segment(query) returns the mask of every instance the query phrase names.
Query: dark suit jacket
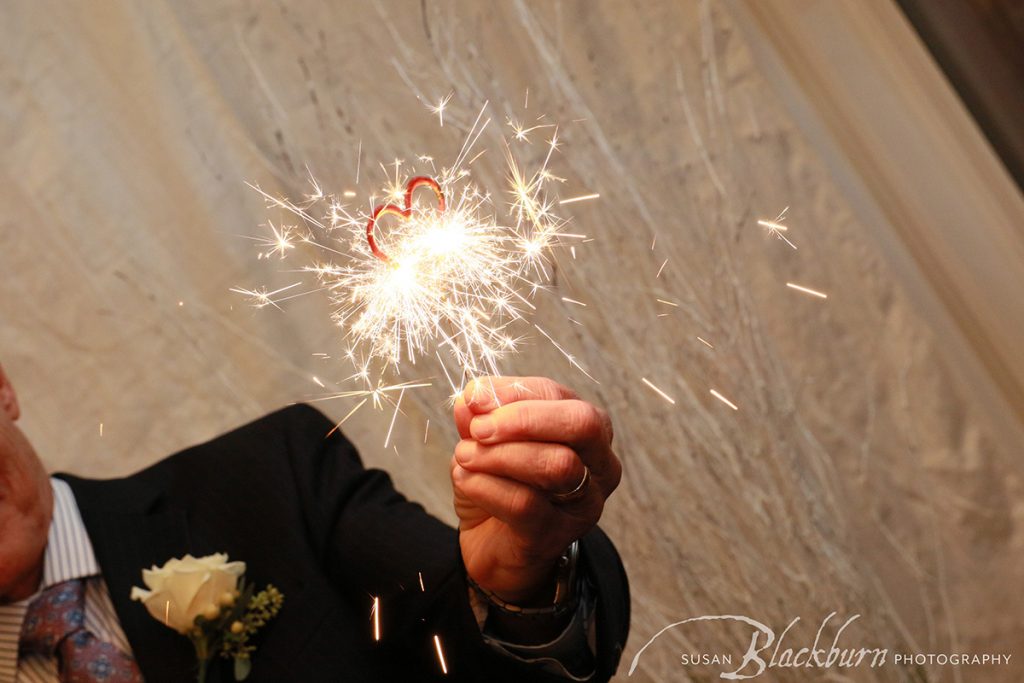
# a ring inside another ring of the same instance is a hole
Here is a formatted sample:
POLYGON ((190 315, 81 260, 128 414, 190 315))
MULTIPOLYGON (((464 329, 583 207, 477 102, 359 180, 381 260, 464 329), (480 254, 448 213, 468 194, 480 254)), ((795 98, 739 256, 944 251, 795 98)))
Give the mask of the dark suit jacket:
MULTIPOLYGON (((333 424, 310 406, 298 405, 281 410, 207 443, 182 451, 139 473, 123 479, 102 481, 59 475, 71 485, 121 623, 147 683, 186 683, 195 677, 195 658, 189 641, 151 617, 141 603, 129 601, 130 587, 141 584, 141 570, 187 553, 200 556, 220 551, 247 564, 247 576, 259 589, 272 582, 286 595, 282 611, 258 636, 250 681, 347 681, 562 681, 496 653, 484 642, 470 608, 456 532, 396 492, 386 472, 364 468, 354 447, 337 431, 325 438, 333 424), (373 596, 380 596, 381 642, 373 642, 371 612, 373 596), (440 634, 450 674, 442 678, 432 635, 440 634), (418 572, 422 573, 425 591, 420 590, 418 572)), ((596 528, 581 541, 581 567, 597 590, 597 681, 609 678, 617 666, 628 631, 629 603, 627 579, 616 551, 606 535, 596 528)), ((221 660, 220 680, 231 682, 230 661, 221 660)))

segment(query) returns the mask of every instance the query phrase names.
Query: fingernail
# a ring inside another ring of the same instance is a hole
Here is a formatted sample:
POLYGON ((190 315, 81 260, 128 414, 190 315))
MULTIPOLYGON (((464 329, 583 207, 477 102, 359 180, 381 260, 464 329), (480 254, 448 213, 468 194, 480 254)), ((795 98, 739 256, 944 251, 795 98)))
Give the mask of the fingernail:
POLYGON ((470 432, 474 439, 480 440, 488 438, 495 433, 495 427, 493 419, 486 417, 475 417, 470 424, 470 432))
POLYGON ((469 403, 471 409, 477 412, 488 412, 493 408, 491 399, 489 395, 479 395, 473 397, 469 403))
POLYGON ((464 394, 464 399, 469 407, 479 410, 484 410, 489 409, 491 401, 491 392, 487 391, 479 382, 478 380, 474 380, 470 386, 464 394))
POLYGON ((475 445, 472 441, 467 440, 463 440, 456 446, 455 455, 457 462, 461 465, 468 465, 472 459, 472 455, 475 445))

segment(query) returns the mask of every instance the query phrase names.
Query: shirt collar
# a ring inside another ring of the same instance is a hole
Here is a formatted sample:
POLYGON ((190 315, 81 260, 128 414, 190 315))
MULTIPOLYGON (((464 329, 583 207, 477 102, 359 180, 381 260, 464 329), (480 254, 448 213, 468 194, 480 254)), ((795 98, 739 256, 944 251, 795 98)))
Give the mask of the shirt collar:
POLYGON ((52 518, 45 552, 42 584, 34 595, 19 602, 0 606, 0 683, 13 683, 17 676, 18 651, 21 626, 30 603, 43 589, 70 579, 91 577, 101 572, 70 486, 64 481, 51 478, 54 502, 52 518))
POLYGON ((85 578, 100 574, 100 570, 94 551, 70 486, 62 480, 51 478, 54 502, 53 513, 45 554, 41 590, 62 582, 78 578, 85 578))

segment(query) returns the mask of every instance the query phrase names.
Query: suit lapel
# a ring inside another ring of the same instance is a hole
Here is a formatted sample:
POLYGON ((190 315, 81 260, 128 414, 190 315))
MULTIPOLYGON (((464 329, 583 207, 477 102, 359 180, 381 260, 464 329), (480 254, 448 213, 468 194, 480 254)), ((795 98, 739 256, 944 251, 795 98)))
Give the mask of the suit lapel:
POLYGON ((188 639, 154 619, 141 603, 129 600, 131 586, 142 586, 142 569, 162 564, 172 557, 179 557, 190 551, 190 542, 185 512, 167 505, 158 489, 133 478, 107 481, 88 480, 62 474, 57 476, 67 481, 73 491, 119 620, 147 683, 180 682, 195 679, 196 663, 194 652, 188 639))

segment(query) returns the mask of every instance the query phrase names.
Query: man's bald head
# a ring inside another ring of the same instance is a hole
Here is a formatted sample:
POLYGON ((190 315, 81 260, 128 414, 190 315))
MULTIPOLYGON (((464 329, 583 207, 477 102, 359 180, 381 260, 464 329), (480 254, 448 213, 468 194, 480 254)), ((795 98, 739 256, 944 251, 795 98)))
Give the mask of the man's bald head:
POLYGON ((4 370, 0 366, 0 603, 25 599, 36 591, 41 577, 43 556, 52 514, 52 490, 45 470, 30 442, 15 423, 21 414, 16 392, 4 370))

